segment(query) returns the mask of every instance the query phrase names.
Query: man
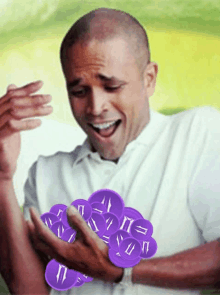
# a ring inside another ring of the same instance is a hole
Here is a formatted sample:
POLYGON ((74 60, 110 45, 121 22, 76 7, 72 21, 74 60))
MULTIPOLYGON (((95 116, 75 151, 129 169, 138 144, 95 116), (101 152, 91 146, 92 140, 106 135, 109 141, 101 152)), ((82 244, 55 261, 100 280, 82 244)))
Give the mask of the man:
MULTIPOLYGON (((99 9, 84 16, 74 24, 64 39, 61 48, 61 59, 73 115, 88 137, 82 146, 78 146, 72 153, 58 153, 50 157, 40 157, 30 170, 29 177, 25 186, 26 197, 24 207, 24 219, 30 219, 29 208, 33 205, 41 214, 48 211, 56 203, 70 204, 75 199, 87 199, 95 191, 102 188, 113 189, 123 197, 126 206, 135 208, 153 224, 154 231, 153 236, 159 245, 155 258, 143 260, 132 269, 123 269, 112 264, 108 257, 108 247, 87 225, 76 210, 68 208, 68 218, 73 228, 77 230, 76 240, 71 245, 59 239, 42 223, 34 210, 30 210, 32 222, 28 221, 27 227, 15 201, 11 180, 14 172, 18 150, 18 131, 37 127, 39 123, 35 120, 25 123, 19 119, 40 115, 45 115, 51 112, 50 107, 43 107, 50 99, 46 96, 30 96, 41 87, 40 82, 17 89, 10 89, 2 99, 1 114, 6 109, 7 101, 10 101, 10 116, 2 115, 1 166, 1 206, 4 210, 2 220, 4 227, 8 232, 4 234, 5 239, 1 241, 1 247, 5 252, 1 258, 2 262, 10 260, 10 264, 3 264, 1 271, 11 291, 17 294, 33 293, 46 294, 46 285, 43 274, 45 266, 42 253, 56 259, 59 263, 95 278, 91 283, 70 290, 68 294, 128 294, 199 294, 198 289, 217 287, 220 279, 220 245, 217 240, 220 235, 219 210, 218 206, 220 189, 218 180, 220 169, 220 119, 219 112, 211 108, 198 108, 170 117, 163 116, 149 109, 149 98, 154 92, 158 67, 156 63, 150 61, 150 54, 147 36, 138 22, 126 13, 109 9, 99 9), (33 243, 39 256, 36 255, 27 237, 28 229, 33 243), (124 282, 124 290, 119 289, 120 281, 124 282), (28 273, 32 274, 29 281, 25 280, 28 273), (10 150, 10 140, 14 149, 10 150), (15 108, 22 105, 22 109, 15 108), (22 263, 22 272, 19 271, 22 263), (5 122, 10 123, 5 127, 5 122)), ((58 294, 60 291, 51 290, 51 294, 58 294)))

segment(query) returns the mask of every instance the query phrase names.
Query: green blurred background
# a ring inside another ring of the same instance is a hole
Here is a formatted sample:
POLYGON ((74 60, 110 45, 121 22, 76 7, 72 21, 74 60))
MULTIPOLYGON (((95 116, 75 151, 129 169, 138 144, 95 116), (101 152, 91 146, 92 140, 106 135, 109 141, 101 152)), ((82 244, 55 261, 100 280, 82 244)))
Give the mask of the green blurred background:
MULTIPOLYGON (((159 69, 156 91, 150 102, 151 107, 165 114, 172 114, 195 106, 210 105, 220 109, 220 0, 214 0, 116 0, 76 1, 66 0, 0 0, 0 43, 1 48, 0 61, 1 65, 0 70, 0 96, 4 95, 7 84, 14 83, 19 86, 38 79, 45 81, 41 92, 51 94, 53 98, 52 104, 54 111, 48 118, 76 126, 76 123, 72 116, 69 106, 59 60, 59 48, 63 37, 69 28, 79 17, 93 9, 100 7, 105 7, 121 9, 135 16, 146 29, 149 37, 152 60, 158 63, 159 69)), ((0 282, 0 294, 8 294, 7 288, 4 283, 0 282)), ((202 294, 211 294, 208 290, 202 294)))

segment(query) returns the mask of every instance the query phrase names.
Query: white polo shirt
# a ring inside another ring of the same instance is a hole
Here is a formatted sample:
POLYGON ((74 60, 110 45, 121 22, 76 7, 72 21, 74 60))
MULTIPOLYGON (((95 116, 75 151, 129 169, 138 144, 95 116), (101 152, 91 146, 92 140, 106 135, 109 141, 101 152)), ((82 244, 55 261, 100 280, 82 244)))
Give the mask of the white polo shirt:
MULTIPOLYGON (((87 200, 92 193, 103 188, 108 188, 118 192, 125 202, 125 206, 134 208, 140 212, 144 218, 150 220, 153 226, 153 236, 159 246, 155 257, 168 256, 216 239, 220 236, 220 114, 217 110, 210 107, 200 107, 167 117, 150 109, 150 122, 135 140, 129 143, 117 164, 110 161, 102 160, 97 152, 93 153, 87 140, 70 153, 59 152, 52 156, 46 157, 40 156, 29 172, 29 177, 25 186, 25 196, 24 213, 25 219, 30 219, 28 208, 32 206, 36 207, 40 214, 48 212, 53 205, 61 203, 69 206, 72 201, 82 198, 87 200)), ((85 284, 81 287, 62 292, 52 290, 50 294, 105 295, 133 294, 138 295, 150 295, 199 294, 199 291, 166 289, 137 284, 131 289, 122 291, 110 284, 95 279, 91 282, 85 284)))

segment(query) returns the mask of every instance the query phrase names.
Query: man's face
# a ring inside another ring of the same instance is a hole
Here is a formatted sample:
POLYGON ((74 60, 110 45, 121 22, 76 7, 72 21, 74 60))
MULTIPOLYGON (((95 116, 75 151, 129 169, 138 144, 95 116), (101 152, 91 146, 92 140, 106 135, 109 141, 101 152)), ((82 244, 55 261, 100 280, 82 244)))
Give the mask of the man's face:
POLYGON ((102 42, 96 40, 92 40, 87 43, 78 43, 67 49, 67 60, 65 61, 64 70, 69 98, 73 114, 77 122, 87 134, 94 149, 99 153, 102 158, 109 160, 116 160, 122 155, 128 143, 136 138, 149 121, 149 109, 147 88, 137 66, 134 58, 130 52, 127 43, 123 40, 118 38, 102 42))

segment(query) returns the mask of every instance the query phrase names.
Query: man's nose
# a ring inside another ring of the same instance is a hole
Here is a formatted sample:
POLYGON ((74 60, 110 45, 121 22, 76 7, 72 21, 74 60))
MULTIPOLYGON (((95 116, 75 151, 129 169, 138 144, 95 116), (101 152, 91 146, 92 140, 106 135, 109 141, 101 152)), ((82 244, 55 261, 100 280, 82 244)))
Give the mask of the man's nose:
POLYGON ((101 91, 97 90, 93 90, 90 95, 88 101, 87 113, 92 115, 95 116, 99 116, 103 111, 107 110, 107 104, 108 100, 106 94, 101 91))

